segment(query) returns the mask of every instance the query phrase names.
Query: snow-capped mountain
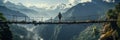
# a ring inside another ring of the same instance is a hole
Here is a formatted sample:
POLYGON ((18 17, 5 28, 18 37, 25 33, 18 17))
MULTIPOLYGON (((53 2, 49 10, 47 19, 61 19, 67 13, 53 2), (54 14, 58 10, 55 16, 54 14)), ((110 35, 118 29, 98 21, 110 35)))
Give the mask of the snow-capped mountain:
MULTIPOLYGON (((80 32, 84 32, 82 34, 85 32, 86 32, 87 29, 87 32, 92 30, 90 29, 94 27, 88 27, 91 25, 97 26, 98 25, 90 24, 80 24, 66 25, 68 24, 64 25, 60 24, 61 25, 57 24, 59 25, 47 25, 42 27, 42 29, 42 31, 39 31, 38 30, 41 29, 41 27, 37 27, 36 30, 36 32, 37 30, 39 34, 40 35, 41 35, 44 40, 74 40, 75 37, 76 39, 77 40, 77 38, 81 37, 80 38, 84 37, 88 39, 90 38, 85 36, 78 36, 82 33, 80 32)), ((68 20, 72 18, 73 17, 77 17, 76 20, 86 20, 90 19, 93 20, 97 20, 104 15, 105 15, 105 12, 110 9, 112 9, 115 5, 117 3, 111 3, 113 2, 109 3, 101 0, 93 0, 92 2, 80 3, 75 6, 74 6, 68 10, 64 13, 63 14, 62 13, 63 17, 68 17, 63 19, 65 19, 68 20), (87 15, 87 19, 86 17, 87 15)), ((91 40, 93 39, 95 38, 91 38, 91 40)), ((57 19, 57 18, 58 17, 54 18, 57 19)), ((90 33, 91 35, 93 34, 91 33, 90 33)), ((99 36, 98 34, 97 36, 99 36)), ((96 38, 95 40, 97 40, 96 38)))
POLYGON ((38 12, 34 10, 28 8, 22 4, 21 3, 17 4, 12 3, 8 1, 4 3, 4 7, 5 6, 10 9, 13 10, 15 10, 25 14, 28 16, 33 16, 33 14, 38 14, 38 12))
MULTIPOLYGON (((46 8, 39 8, 35 6, 26 7, 26 6, 20 3, 19 4, 15 4, 11 2, 8 1, 3 4, 3 5, 12 10, 18 11, 25 14, 29 17, 42 17, 47 18, 45 20, 50 18, 53 17, 53 18, 60 12, 65 12, 70 8, 65 8, 66 6, 66 4, 59 4, 46 8)), ((37 18, 34 20, 39 20, 37 18)))
MULTIPOLYGON (((29 9, 26 9, 26 7, 22 6, 19 5, 19 6, 18 5, 15 5, 9 2, 9 3, 5 3, 3 2, 4 0, 0 0, 0 3, 2 3, 0 4, 0 13, 3 13, 3 14, 6 17, 6 19, 8 19, 9 21, 13 21, 14 19, 13 19, 13 15, 18 16, 15 18, 15 20, 17 20, 17 21, 19 20, 22 21, 26 19, 24 17, 27 17, 27 19, 31 20, 31 19, 29 19, 28 15, 25 14, 25 13, 22 13, 21 11, 19 11, 20 9, 24 11, 26 10, 26 11, 30 11, 29 9), (22 9, 25 9, 25 10, 22 9), (1 5, 1 4, 3 4, 1 5), (15 9, 15 10, 14 10, 15 9)), ((16 24, 14 25, 14 24, 12 24, 8 26, 10 27, 10 30, 11 30, 13 37, 13 38, 12 38, 13 40, 37 40, 39 38, 40 39, 40 37, 39 36, 36 36, 35 33, 27 29, 30 29, 29 25, 18 25, 16 24), (38 38, 34 38, 34 37, 38 37, 38 38), (26 27, 26 26, 28 26, 26 27), (32 36, 32 37, 31 36, 32 36)), ((31 10, 32 11, 32 10, 31 10)))
POLYGON ((29 7, 29 8, 39 12, 40 13, 40 17, 50 18, 53 17, 53 18, 56 17, 56 14, 57 16, 59 12, 63 12, 62 13, 66 12, 69 8, 65 8, 66 6, 66 4, 59 4, 46 8, 39 8, 35 6, 33 6, 29 7))
POLYGON ((0 12, 4 14, 7 19, 12 19, 13 18, 12 15, 21 16, 25 16, 28 17, 26 15, 18 11, 16 11, 9 9, 8 8, 4 6, 0 6, 0 12))
MULTIPOLYGON (((100 0, 92 0, 92 2, 80 3, 76 5, 71 8, 63 9, 66 7, 63 7, 67 5, 65 4, 58 4, 57 6, 53 6, 47 9, 39 8, 34 6, 32 7, 26 7, 22 4, 21 3, 17 5, 8 1, 8 2, 5 3, 1 2, 3 0, 0 0, 0 12, 7 14, 13 14, 17 15, 26 16, 26 15, 30 17, 38 16, 43 17, 45 16, 46 17, 55 17, 55 18, 54 20, 55 20, 58 18, 56 17, 55 16, 62 10, 62 13, 64 10, 64 13, 62 14, 64 18, 62 19, 69 20, 73 18, 71 17, 78 17, 74 19, 77 20, 89 20, 87 19, 95 20, 99 19, 101 16, 105 15, 105 12, 109 9, 113 8, 116 3, 118 3, 119 0, 115 0, 115 3, 111 2, 108 2, 100 0)), ((65 25, 61 24, 55 24, 53 25, 45 25, 35 26, 31 25, 33 26, 29 25, 30 26, 26 25, 21 25, 23 26, 19 25, 21 26, 17 25, 16 26, 14 25, 13 24, 12 31, 17 34, 14 35, 17 36, 17 39, 30 40, 40 40, 38 39, 43 38, 42 40, 81 40, 80 38, 84 37, 84 38, 88 39, 93 36, 90 35, 90 37, 87 37, 89 33, 90 30, 90 34, 92 34, 91 31, 93 27, 89 27, 94 24, 70 24, 72 25, 63 24, 65 25), (17 27, 19 27, 18 29, 17 31, 17 27), (32 38, 36 37, 35 38, 35 39, 32 38), (31 28, 26 28, 29 27, 31 28)), ((93 39, 95 38, 91 38, 91 40, 93 39)), ((99 36, 98 34, 97 36, 99 36)))

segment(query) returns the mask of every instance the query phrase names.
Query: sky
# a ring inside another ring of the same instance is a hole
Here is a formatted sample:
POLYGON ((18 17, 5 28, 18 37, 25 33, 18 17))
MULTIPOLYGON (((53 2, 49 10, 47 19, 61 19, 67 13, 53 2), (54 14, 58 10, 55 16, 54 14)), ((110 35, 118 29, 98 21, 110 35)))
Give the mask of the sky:
POLYGON ((9 1, 16 4, 22 3, 24 5, 28 7, 32 6, 43 7, 47 7, 59 4, 75 4, 75 2, 87 2, 92 0, 7 0, 5 1, 9 1))
POLYGON ((24 5, 31 6, 36 4, 39 5, 37 4, 42 5, 44 5, 42 4, 47 5, 47 4, 54 5, 60 3, 67 3, 67 1, 63 0, 7 0, 12 2, 15 3, 23 3, 24 5))
MULTIPOLYGON (((66 4, 66 5, 70 4, 75 5, 77 1, 77 3, 92 2, 92 0, 6 0, 4 1, 9 1, 13 3, 17 4, 21 3, 27 7, 34 6, 38 7, 39 8, 44 8, 54 6, 60 4, 66 4)), ((103 0, 109 2, 112 0, 103 0)))
MULTIPOLYGON (((17 5, 17 4, 21 4, 22 3, 25 6, 27 7, 35 6, 39 8, 47 9, 45 10, 46 13, 46 10, 48 11, 49 10, 51 11, 51 10, 54 10, 54 9, 59 9, 58 11, 61 11, 62 12, 64 11, 64 9, 66 9, 66 8, 70 8, 76 5, 77 3, 92 2, 92 0, 2 0, 2 1, 7 2, 8 1, 12 2, 13 3, 17 5), (61 5, 61 4, 65 4, 65 7, 61 8, 61 6, 64 6, 64 5, 61 5), (69 5, 70 3, 71 5, 69 5), (72 6, 71 5, 72 5, 72 6), (52 7, 52 8, 51 8, 52 7), (61 9, 60 9, 61 8, 61 9), (61 10, 62 10, 62 11, 61 10)), ((104 0, 104 1, 110 2, 110 0, 104 0)), ((51 15, 56 15, 56 14, 49 14, 51 16, 51 15)), ((0 0, 1 1, 1 0, 0 0)))

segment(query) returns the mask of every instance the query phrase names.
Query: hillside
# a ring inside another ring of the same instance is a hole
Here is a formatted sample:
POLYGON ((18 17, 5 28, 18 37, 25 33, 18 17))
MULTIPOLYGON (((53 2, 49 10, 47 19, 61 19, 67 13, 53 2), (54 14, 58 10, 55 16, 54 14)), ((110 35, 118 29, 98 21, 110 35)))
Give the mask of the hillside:
MULTIPOLYGON (((66 21, 73 20, 79 20, 77 21, 86 20, 96 20, 100 19, 101 20, 105 20, 106 18, 109 19, 114 19, 114 17, 119 21, 117 22, 115 22, 105 23, 103 28, 102 29, 103 24, 91 24, 93 23, 87 24, 89 23, 81 24, 69 24, 71 25, 65 24, 49 24, 43 25, 45 24, 35 25, 30 24, 26 25, 28 24, 23 25, 19 24, 15 24, 9 25, 10 27, 11 28, 6 30, 8 31, 9 29, 14 34, 9 34, 9 35, 11 39, 11 35, 13 36, 13 40, 96 40, 100 38, 102 40, 104 39, 109 40, 110 37, 111 39, 111 33, 113 38, 113 34, 115 34, 114 38, 120 38, 118 37, 120 25, 119 19, 120 21, 120 17, 115 17, 119 15, 120 15, 120 14, 115 14, 114 16, 114 12, 115 13, 118 13, 119 7, 115 8, 114 9, 116 2, 117 4, 120 0, 115 0, 115 2, 112 2, 113 1, 111 0, 111 2, 108 2, 101 0, 92 0, 92 2, 90 2, 80 3, 70 8, 66 9, 59 9, 62 7, 59 5, 63 5, 65 6, 64 4, 56 5, 58 6, 54 9, 49 10, 41 8, 34 7, 34 6, 29 8, 24 6, 24 5, 20 3, 17 5, 8 1, 9 2, 3 3, 3 0, 0 0, 0 12, 2 12, 5 17, 5 18, 0 15, 1 16, 0 18, 5 20, 8 19, 12 19, 12 17, 7 16, 9 15, 26 16, 27 16, 28 20, 30 18, 28 17, 33 17, 37 16, 44 17, 42 16, 49 17, 54 17, 56 18, 52 20, 55 20, 53 21, 58 20, 58 17, 57 16, 55 17, 55 14, 56 16, 59 11, 64 11, 64 13, 62 13, 62 20, 68 20, 66 21), (112 11, 111 11, 110 10, 106 16, 106 11, 110 9, 112 9, 112 11), (106 32, 101 32, 101 29, 105 31, 106 32), (105 36, 101 36, 103 35, 107 35, 107 37, 105 36), (109 13, 110 12, 113 12, 111 13, 110 14, 109 16, 109 13), (73 18, 76 17, 78 18, 73 18), (117 9, 117 12, 116 11, 117 9), (52 13, 54 14, 51 14, 52 13), (101 34, 102 33, 104 34, 101 34)), ((0 40, 3 35, 1 35, 5 32, 1 32, 0 30, 0 40)), ((1 31, 1 26, 4 27, 4 25, 0 24, 0 29, 1 31)), ((19 20, 24 19, 22 18, 16 18, 19 20)), ((38 20, 36 17, 37 21, 38 21, 38 20)), ((42 19, 38 19, 40 20, 42 19)), ((7 28, 9 28, 8 26, 7 28)), ((7 32, 6 34, 8 34, 7 32)))
MULTIPOLYGON (((0 13, 1 11, 6 18, 7 19, 12 19, 12 15, 21 16, 26 16, 26 15, 18 11, 16 11, 9 9, 8 8, 4 6, 0 6, 0 13)), ((23 19, 22 17, 21 19, 23 19)))
MULTIPOLYGON (((10 30, 10 26, 9 28, 8 24, 4 24, 0 23, 0 40, 12 40, 13 36, 12 37, 12 32, 10 30)), ((0 21, 6 21, 6 18, 2 15, 4 14, 0 13, 0 21)))
MULTIPOLYGON (((85 40, 89 39, 91 39, 89 38, 93 36, 88 37, 84 36, 78 36, 82 34, 85 35, 84 32, 86 32, 87 30, 87 32, 91 31, 93 27, 91 26, 93 25, 98 26, 102 26, 99 24, 100 25, 95 24, 97 25, 93 24, 74 24, 70 25, 64 24, 66 25, 59 24, 61 25, 47 25, 38 27, 35 29, 41 37, 45 40, 71 40, 75 38, 83 37, 87 39, 85 40), (84 33, 81 33, 82 32, 84 33)), ((78 17, 74 19, 76 20, 85 20, 89 19, 92 20, 96 20, 105 15, 105 13, 108 9, 113 8, 115 4, 113 3, 108 3, 101 1, 97 1, 97 0, 93 2, 82 3, 77 4, 79 5, 74 6, 64 13, 62 14, 63 16, 63 20, 70 20, 74 18, 71 17, 78 17), (86 17, 84 16, 90 16, 88 15, 92 16, 90 15, 96 15, 98 16, 86 17), (94 2, 98 2, 96 4, 94 2), (64 18, 65 17, 67 18, 64 18)), ((53 20, 57 20, 57 16, 56 18, 53 20)), ((86 35, 89 34, 89 33, 86 33, 86 35)), ((101 27, 96 27, 99 28, 101 27)), ((99 37, 96 38, 98 39, 99 37)), ((91 33, 91 34, 93 33, 89 32, 91 33)), ((99 36, 101 35, 97 35, 99 36)))
POLYGON ((38 12, 25 6, 24 5, 19 3, 18 5, 15 4, 11 2, 7 1, 8 2, 4 3, 4 6, 8 8, 9 9, 16 11, 20 11, 19 12, 24 14, 28 16, 33 16, 33 12, 34 14, 38 14, 38 12))
POLYGON ((119 21, 120 17, 119 19, 120 11, 120 3, 116 5, 114 9, 110 9, 107 13, 107 20, 114 19, 116 20, 114 21, 105 23, 102 30, 102 33, 99 40, 120 40, 120 25, 119 27, 120 23, 119 25, 120 19, 119 21))

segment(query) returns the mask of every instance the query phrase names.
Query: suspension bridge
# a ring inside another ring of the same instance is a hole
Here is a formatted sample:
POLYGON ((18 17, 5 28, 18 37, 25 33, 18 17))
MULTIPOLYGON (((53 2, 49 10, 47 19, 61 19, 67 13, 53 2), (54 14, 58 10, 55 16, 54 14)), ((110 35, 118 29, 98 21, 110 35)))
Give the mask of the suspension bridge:
MULTIPOLYGON (((67 19, 67 17, 62 17, 62 20, 54 20, 58 18, 53 18, 51 17, 49 18, 49 20, 43 21, 44 20, 44 17, 32 17, 30 20, 29 17, 26 16, 19 16, 19 15, 8 15, 7 13, 6 15, 9 18, 7 21, 0 21, 0 24, 81 24, 81 23, 105 23, 105 22, 115 22, 116 21, 116 19, 110 19, 110 20, 101 20, 99 19, 99 20, 95 19, 94 20, 90 20, 90 18, 94 18, 94 17, 97 17, 98 15, 89 15, 89 16, 83 16, 84 18, 81 19, 84 19, 84 20, 80 20, 81 18, 80 17, 69 17, 69 19, 67 19), (39 20, 39 21, 36 21, 35 19, 39 20), (88 17, 88 18, 85 18, 85 17, 88 17), (33 18, 33 19, 32 18, 33 18), (65 18, 66 18, 66 19, 65 18), (76 19, 75 19, 76 18, 76 19), (85 18, 85 19, 84 18, 85 18), (30 21, 31 20, 31 21, 30 21)), ((82 17, 82 16, 81 17, 82 17)))

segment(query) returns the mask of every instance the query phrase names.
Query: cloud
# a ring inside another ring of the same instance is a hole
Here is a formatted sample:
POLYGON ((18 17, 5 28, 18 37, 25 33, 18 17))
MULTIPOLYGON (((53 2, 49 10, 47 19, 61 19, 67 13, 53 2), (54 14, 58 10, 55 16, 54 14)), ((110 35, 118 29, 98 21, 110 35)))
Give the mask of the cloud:
POLYGON ((41 8, 47 10, 52 10, 56 9, 57 4, 55 5, 51 5, 47 3, 37 3, 32 5, 35 6, 39 8, 41 8))
POLYGON ((46 3, 35 3, 37 4, 32 4, 35 6, 41 8, 50 8, 48 7, 53 6, 46 3))
POLYGON ((93 1, 91 0, 68 0, 68 4, 69 3, 73 6, 79 3, 91 2, 93 1))
POLYGON ((68 0, 68 3, 64 4, 65 3, 59 3, 55 5, 50 6, 53 8, 51 9, 60 9, 64 10, 65 9, 70 8, 78 4, 78 3, 91 2, 93 0, 68 0))
POLYGON ((80 0, 80 3, 88 2, 92 2, 92 0, 80 0))
POLYGON ((73 4, 77 2, 81 3, 88 2, 92 2, 92 0, 69 0, 69 3, 73 3, 73 4))
POLYGON ((102 1, 109 2, 115 2, 115 0, 104 0, 102 1))
POLYGON ((72 4, 73 4, 77 1, 75 0, 69 0, 68 2, 72 4))
POLYGON ((8 1, 6 0, 2 1, 5 3, 8 1))
MULTIPOLYGON (((12 0, 14 1, 10 1, 16 4, 20 3, 19 2, 23 4, 24 6, 28 7, 35 6, 39 8, 43 8, 47 10, 51 10, 49 9, 53 10, 59 8, 57 9, 61 9, 64 8, 62 9, 71 8, 73 6, 74 6, 79 3, 90 2, 92 0, 68 0, 68 2, 64 4, 64 3, 59 2, 55 4, 50 4, 46 2, 43 3, 42 1, 42 3, 38 2, 33 2, 29 0, 24 0, 26 1, 20 2, 23 0, 15 2, 15 0, 12 0), (61 7, 58 7, 59 6, 61 7)), ((0 1, 1 1, 2 0, 0 0, 0 1)))
POLYGON ((37 3, 33 2, 32 2, 28 0, 27 0, 23 3, 21 3, 27 7, 35 6, 39 8, 42 8, 47 9, 52 6, 54 6, 47 3, 43 3, 35 2, 37 3))

